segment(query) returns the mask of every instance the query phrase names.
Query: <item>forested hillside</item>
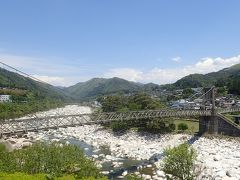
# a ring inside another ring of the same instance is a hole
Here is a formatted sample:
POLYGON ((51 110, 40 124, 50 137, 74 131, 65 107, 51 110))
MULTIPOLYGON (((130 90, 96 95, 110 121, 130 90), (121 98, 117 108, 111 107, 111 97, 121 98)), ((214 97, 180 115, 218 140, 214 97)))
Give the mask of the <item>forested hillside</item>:
POLYGON ((93 98, 98 97, 102 95, 119 94, 124 94, 140 92, 147 92, 151 93, 155 91, 157 89, 161 86, 151 83, 145 85, 140 83, 136 83, 115 77, 113 78, 108 79, 102 78, 94 78, 88 81, 79 83, 73 86, 66 88, 65 91, 73 96, 77 99, 83 100, 87 100, 93 98))
POLYGON ((63 100, 69 100, 69 96, 63 91, 60 89, 45 83, 39 82, 29 78, 10 71, 0 68, 0 87, 3 88, 14 89, 14 88, 22 90, 27 90, 25 91, 30 92, 35 96, 41 99, 43 98, 47 98, 63 100))
POLYGON ((71 101, 71 98, 63 91, 48 84, 42 83, 29 78, 7 70, 0 68, 0 94, 6 94, 11 95, 11 103, 0 103, 0 119, 6 119, 19 117, 36 112, 58 107, 63 105, 63 102, 71 101))
POLYGON ((223 69, 217 72, 214 72, 203 75, 204 74, 192 74, 185 77, 170 85, 164 87, 169 87, 179 89, 202 87, 203 87, 215 85, 219 87, 226 86, 229 90, 230 92, 240 94, 240 64, 238 64, 227 68, 223 69))

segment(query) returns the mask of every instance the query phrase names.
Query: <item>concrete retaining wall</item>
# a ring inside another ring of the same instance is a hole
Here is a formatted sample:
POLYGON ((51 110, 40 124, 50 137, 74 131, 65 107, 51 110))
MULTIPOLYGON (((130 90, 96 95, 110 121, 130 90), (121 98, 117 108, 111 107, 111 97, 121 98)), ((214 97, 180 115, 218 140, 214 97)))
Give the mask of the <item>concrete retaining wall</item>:
POLYGON ((234 136, 240 137, 240 126, 237 125, 233 122, 222 115, 220 114, 219 114, 215 116, 201 116, 199 122, 199 132, 202 133, 217 134, 221 134, 225 135, 234 136))

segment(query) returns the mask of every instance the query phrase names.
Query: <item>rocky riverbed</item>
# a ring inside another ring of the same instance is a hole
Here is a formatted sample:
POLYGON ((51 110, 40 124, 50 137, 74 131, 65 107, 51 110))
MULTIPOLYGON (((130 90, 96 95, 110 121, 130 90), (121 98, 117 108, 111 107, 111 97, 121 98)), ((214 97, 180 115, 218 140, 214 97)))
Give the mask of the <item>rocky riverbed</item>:
MULTIPOLYGON (((81 147, 81 142, 91 146, 84 147, 85 151, 92 150, 92 153, 88 154, 94 159, 95 159, 99 168, 102 168, 104 174, 108 175, 115 174, 115 178, 121 178, 130 172, 134 172, 139 175, 141 174, 144 179, 165 179, 165 174, 161 171, 162 155, 163 150, 167 147, 173 147, 187 141, 196 149, 198 155, 196 164, 198 165, 200 173, 199 179, 233 179, 240 180, 240 142, 238 138, 233 139, 209 138, 204 137, 198 138, 183 134, 177 134, 155 135, 147 133, 141 133, 133 131, 128 132, 122 135, 112 133, 110 130, 104 129, 98 125, 89 125, 85 126, 62 128, 54 130, 35 132, 30 132, 22 137, 7 137, 5 143, 10 149, 27 146, 36 141, 61 141, 63 140, 68 143, 79 142, 81 147), (126 162, 131 162, 130 165, 126 165, 126 162)), ((91 109, 88 107, 82 107, 74 105, 45 112, 40 113, 41 116, 61 114, 72 114, 91 113, 91 109)))

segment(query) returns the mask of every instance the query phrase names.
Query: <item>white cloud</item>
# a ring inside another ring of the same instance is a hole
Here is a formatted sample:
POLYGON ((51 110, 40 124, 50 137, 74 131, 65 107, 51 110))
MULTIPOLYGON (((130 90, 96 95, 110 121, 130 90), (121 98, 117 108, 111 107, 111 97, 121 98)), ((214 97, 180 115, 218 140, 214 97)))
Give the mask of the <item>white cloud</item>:
MULTIPOLYGON (((53 85, 63 86, 67 86, 72 85, 78 82, 82 82, 94 77, 99 77, 99 72, 105 71, 107 72, 101 75, 106 78, 114 77, 118 77, 132 81, 145 83, 152 82, 159 84, 171 83, 187 75, 195 73, 201 73, 203 74, 211 72, 220 70, 227 67, 240 63, 240 55, 234 57, 226 58, 222 58, 220 57, 216 58, 206 57, 201 59, 196 63, 191 65, 174 68, 164 68, 156 67, 149 70, 145 71, 139 69, 129 68, 117 68, 106 70, 105 69, 101 70, 96 66, 84 66, 59 63, 55 58, 39 58, 23 56, 20 56, 3 53, 2 54, 0 50, 0 61, 4 61, 5 63, 24 71, 25 72, 30 74, 34 74, 34 77, 49 83, 53 85)), ((181 60, 181 57, 176 57, 175 60, 176 62, 181 60)), ((66 60, 62 62, 66 62, 66 60)))
POLYGON ((33 75, 34 78, 38 78, 37 79, 49 84, 56 86, 60 86, 67 87, 75 84, 80 82, 84 82, 90 79, 90 77, 83 77, 73 76, 65 77, 55 76, 39 75, 33 75))
POLYGON ((111 77, 117 77, 129 80, 130 81, 138 81, 140 80, 142 76, 142 72, 141 71, 129 68, 117 68, 109 70, 110 71, 106 73, 105 72, 104 77, 108 78, 111 77))
POLYGON ((183 59, 180 57, 176 57, 172 58, 172 61, 177 62, 177 63, 181 61, 183 59))
MULTIPOLYGON (((86 71, 87 73, 88 71, 90 66, 88 65, 84 65, 86 66, 79 65, 74 62, 69 63, 64 59, 53 57, 44 57, 46 58, 40 57, 35 57, 19 55, 14 55, 9 53, 3 52, 0 51, 0 62, 2 62, 13 67, 26 73, 45 82, 49 83, 53 85, 62 86, 69 86, 77 83, 85 81, 91 78, 89 75, 85 76, 82 72, 86 71), (76 64, 71 64, 71 63, 75 63, 76 64)), ((15 71, 1 64, 0 63, 0 67, 4 68, 11 71, 15 72, 15 71)), ((92 66, 91 64, 91 69, 97 68, 92 66)))
POLYGON ((240 55, 235 57, 227 58, 214 58, 206 57, 208 58, 203 58, 199 61, 193 65, 186 66, 179 68, 169 68, 165 69, 156 67, 148 71, 141 71, 134 69, 128 68, 124 68, 112 69, 104 75, 106 76, 104 77, 113 77, 117 76, 118 77, 125 78, 125 79, 137 82, 142 82, 146 83, 149 82, 153 82, 159 84, 161 84, 172 83, 185 76, 191 74, 198 73, 205 74, 211 72, 218 71, 224 68, 226 68, 232 66, 232 65, 240 63, 240 55))
POLYGON ((0 61, 2 61, 7 64, 17 68, 21 70, 26 71, 30 73, 45 74, 53 76, 57 74, 64 74, 78 72, 81 70, 83 71, 89 68, 87 66, 63 64, 65 63, 62 63, 67 61, 64 59, 53 57, 35 57, 19 55, 15 55, 6 53, 1 53, 0 51, 0 61), (63 60, 63 62, 60 61, 63 60))
POLYGON ((62 77, 44 76, 38 75, 34 75, 32 76, 44 82, 46 82, 53 85, 61 86, 65 86, 67 82, 68 81, 64 78, 62 77))

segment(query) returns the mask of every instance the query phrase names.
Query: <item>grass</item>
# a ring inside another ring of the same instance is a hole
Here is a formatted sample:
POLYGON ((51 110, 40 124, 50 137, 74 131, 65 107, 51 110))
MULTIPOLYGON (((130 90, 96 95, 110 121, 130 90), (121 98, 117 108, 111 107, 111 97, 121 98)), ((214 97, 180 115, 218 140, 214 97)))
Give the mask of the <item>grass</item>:
POLYGON ((13 174, 9 173, 10 174, 6 173, 0 173, 0 180, 46 180, 50 179, 55 180, 75 180, 74 176, 70 175, 68 175, 60 177, 52 177, 46 174, 36 174, 32 175, 24 173, 11 173, 13 174))
POLYGON ((234 119, 233 115, 240 115, 240 112, 236 112, 238 113, 234 113, 228 114, 230 113, 224 114, 222 114, 230 120, 234 122, 235 122, 235 117, 234 119))
POLYGON ((194 133, 199 131, 199 122, 196 121, 196 122, 188 120, 180 119, 175 119, 174 122, 176 125, 176 131, 178 131, 177 126, 178 128, 178 124, 183 123, 187 124, 188 125, 188 129, 184 132, 190 133, 194 133))
MULTIPOLYGON (((65 175, 61 177, 54 177, 50 176, 47 174, 35 174, 33 175, 24 173, 20 173, 16 172, 18 173, 0 173, 0 180, 78 180, 96 180, 96 178, 92 177, 80 178, 76 178, 72 175, 65 175)), ((98 180, 106 180, 108 179, 104 177, 102 178, 98 178, 98 180)))

